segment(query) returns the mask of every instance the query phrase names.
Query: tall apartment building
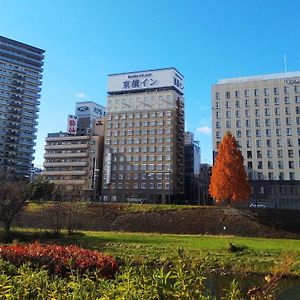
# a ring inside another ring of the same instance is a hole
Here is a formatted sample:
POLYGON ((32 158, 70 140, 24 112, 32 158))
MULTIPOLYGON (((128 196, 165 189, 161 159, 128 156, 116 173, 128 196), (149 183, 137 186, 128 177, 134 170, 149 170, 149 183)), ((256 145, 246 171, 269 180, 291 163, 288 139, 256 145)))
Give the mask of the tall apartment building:
POLYGON ((253 188, 252 201, 257 202, 265 201, 267 205, 278 207, 300 207, 300 121, 300 72, 291 72, 287 73, 219 80, 218 84, 212 86, 212 96, 213 144, 214 154, 217 154, 217 146, 226 131, 231 131, 237 140, 245 160, 245 167, 253 188))
POLYGON ((83 191, 85 196, 89 198, 94 198, 100 194, 101 187, 104 139, 105 115, 105 107, 91 101, 86 102, 76 102, 75 115, 69 115, 68 120, 68 127, 67 132, 49 133, 46 141, 44 159, 45 157, 43 176, 57 185, 63 187, 68 190, 72 190, 83 191))
POLYGON ((202 199, 200 199, 200 171, 201 159, 199 141, 194 141, 194 134, 190 132, 185 132, 184 151, 185 183, 185 200, 187 200, 189 204, 205 204, 201 203, 202 199))
POLYGON ((41 88, 42 70, 44 55, 44 50, 0 36, 0 171, 13 174, 18 177, 29 176, 32 165, 37 128, 36 129, 40 100, 39 102, 41 88))
POLYGON ((108 90, 105 138, 102 193, 108 201, 144 200, 149 202, 166 203, 173 201, 178 195, 182 195, 184 191, 184 110, 183 87, 183 76, 174 68, 163 69, 108 75, 108 90))

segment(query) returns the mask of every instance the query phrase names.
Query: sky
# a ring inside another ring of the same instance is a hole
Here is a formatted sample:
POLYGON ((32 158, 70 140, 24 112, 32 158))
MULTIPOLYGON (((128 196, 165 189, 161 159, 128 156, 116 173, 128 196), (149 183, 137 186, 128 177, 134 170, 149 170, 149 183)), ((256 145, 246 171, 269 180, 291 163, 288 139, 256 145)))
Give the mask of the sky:
POLYGON ((212 163, 211 86, 217 83, 219 79, 284 72, 284 54, 286 54, 288 71, 300 71, 300 17, 300 0, 187 0, 183 1, 165 0, 33 0, 0 0, 0 35, 44 49, 45 55, 43 78, 36 145, 35 164, 41 167, 43 163, 44 144, 47 134, 51 132, 66 131, 68 114, 74 114, 76 101, 93 101, 106 106, 107 84, 107 74, 172 67, 177 69, 184 75, 185 119, 186 130, 193 132, 201 147, 201 162, 212 163))

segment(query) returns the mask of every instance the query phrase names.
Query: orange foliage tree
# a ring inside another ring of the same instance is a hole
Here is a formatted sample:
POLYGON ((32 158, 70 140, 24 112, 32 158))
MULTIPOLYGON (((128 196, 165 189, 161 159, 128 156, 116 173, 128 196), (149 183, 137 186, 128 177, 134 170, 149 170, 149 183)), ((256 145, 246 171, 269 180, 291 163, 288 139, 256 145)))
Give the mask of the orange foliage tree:
POLYGON ((244 165, 243 166, 244 159, 241 152, 238 148, 237 142, 234 136, 228 131, 224 136, 218 147, 218 153, 214 164, 212 168, 212 172, 209 190, 210 195, 218 202, 226 202, 230 204, 233 201, 245 201, 249 199, 251 191, 244 165))

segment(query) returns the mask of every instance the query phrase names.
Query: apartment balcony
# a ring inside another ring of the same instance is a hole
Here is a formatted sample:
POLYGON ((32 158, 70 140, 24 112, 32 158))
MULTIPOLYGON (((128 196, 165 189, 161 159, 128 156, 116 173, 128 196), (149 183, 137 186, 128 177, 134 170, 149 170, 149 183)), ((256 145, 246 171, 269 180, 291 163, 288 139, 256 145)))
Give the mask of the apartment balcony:
POLYGON ((83 176, 87 175, 87 171, 75 171, 69 170, 71 171, 43 171, 43 175, 46 176, 83 176))
POLYGON ((42 165, 46 168, 49 167, 83 167, 88 166, 88 162, 78 162, 74 161, 76 162, 46 162, 42 165))
POLYGON ((49 159, 64 158, 81 158, 88 157, 88 153, 84 152, 82 153, 45 153, 44 156, 45 159, 49 159))
POLYGON ((85 149, 89 148, 89 145, 87 144, 65 144, 63 145, 45 145, 45 150, 50 150, 54 149, 53 150, 57 149, 61 150, 62 149, 85 149))

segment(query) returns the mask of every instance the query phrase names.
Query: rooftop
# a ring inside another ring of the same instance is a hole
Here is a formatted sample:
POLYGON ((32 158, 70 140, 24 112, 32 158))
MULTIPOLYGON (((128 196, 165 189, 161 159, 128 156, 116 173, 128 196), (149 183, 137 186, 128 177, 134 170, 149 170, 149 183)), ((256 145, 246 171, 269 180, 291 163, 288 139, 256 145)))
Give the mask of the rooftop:
POLYGON ((257 81, 267 80, 278 79, 291 78, 296 77, 300 77, 300 71, 296 71, 294 72, 289 72, 272 74, 262 75, 245 77, 241 77, 225 79, 222 79, 218 81, 218 84, 240 83, 244 82, 257 81))

